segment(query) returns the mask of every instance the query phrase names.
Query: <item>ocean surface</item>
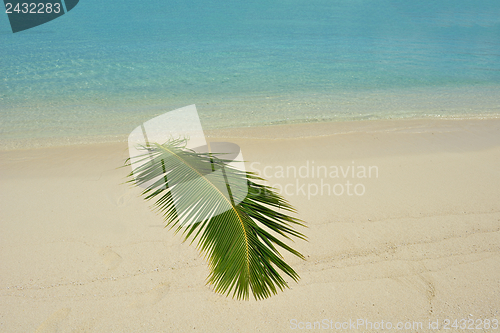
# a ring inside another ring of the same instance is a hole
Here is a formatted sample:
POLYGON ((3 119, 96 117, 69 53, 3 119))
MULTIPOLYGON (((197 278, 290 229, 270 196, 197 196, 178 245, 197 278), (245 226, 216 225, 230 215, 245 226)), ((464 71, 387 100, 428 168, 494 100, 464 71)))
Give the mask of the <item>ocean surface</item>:
POLYGON ((0 148, 25 146, 31 144, 97 141, 122 138, 144 121, 168 111, 196 103, 204 129, 257 126, 273 124, 372 119, 439 117, 464 118, 500 117, 500 0, 389 1, 385 0, 307 0, 211 1, 191 0, 179 1, 81 0, 73 10, 53 21, 13 35, 5 11, 0 12, 0 148))

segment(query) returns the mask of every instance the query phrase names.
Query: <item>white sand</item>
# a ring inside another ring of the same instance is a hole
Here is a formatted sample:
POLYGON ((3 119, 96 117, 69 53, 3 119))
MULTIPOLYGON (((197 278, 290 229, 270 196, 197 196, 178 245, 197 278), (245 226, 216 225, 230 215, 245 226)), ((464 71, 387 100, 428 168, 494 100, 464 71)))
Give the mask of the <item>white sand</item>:
MULTIPOLYGON (((298 241, 293 245, 307 257, 305 261, 286 255, 287 260, 301 276, 299 283, 290 283, 290 289, 263 301, 238 301, 215 293, 204 283, 209 269, 194 247, 181 241, 181 236, 162 228, 162 219, 150 210, 136 189, 123 185, 128 168, 118 168, 128 156, 126 144, 108 144, 0 152, 0 332, 297 332, 294 324, 326 320, 336 322, 364 319, 374 322, 422 322, 424 328, 412 331, 427 332, 429 320, 442 324, 444 319, 500 319, 500 120, 485 120, 442 120, 376 121, 285 126, 208 133, 213 141, 217 135, 240 145, 245 159, 253 163, 253 169, 266 170, 271 184, 289 185, 287 198, 297 209, 310 228, 301 230, 309 237, 309 242, 298 241), (321 178, 275 178, 279 167, 312 165, 338 168, 377 166, 379 177, 322 178, 327 184, 363 184, 364 195, 306 195, 296 192, 297 181, 313 191, 321 178)), ((373 331, 364 326, 355 331, 373 331)))

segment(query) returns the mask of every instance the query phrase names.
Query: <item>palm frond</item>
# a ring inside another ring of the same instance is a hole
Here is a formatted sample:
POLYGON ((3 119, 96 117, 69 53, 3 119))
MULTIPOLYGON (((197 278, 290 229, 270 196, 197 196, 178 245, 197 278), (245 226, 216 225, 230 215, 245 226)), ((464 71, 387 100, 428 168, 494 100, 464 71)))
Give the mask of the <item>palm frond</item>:
POLYGON ((304 235, 292 228, 296 226, 304 226, 304 222, 286 213, 296 213, 293 207, 270 187, 257 183, 264 180, 253 173, 241 171, 228 165, 231 161, 223 159, 220 154, 195 152, 186 148, 183 140, 171 140, 164 144, 153 144, 144 148, 145 153, 133 161, 129 160, 128 165, 138 165, 130 175, 129 184, 146 187, 142 194, 147 201, 155 198, 154 209, 163 215, 166 225, 183 233, 186 240, 191 237, 191 242, 198 240, 197 246, 208 261, 210 269, 207 283, 212 284, 216 292, 232 296, 238 299, 248 299, 250 291, 256 299, 266 298, 289 286, 279 271, 298 282, 299 276, 284 260, 278 249, 285 250, 300 258, 305 257, 277 237, 307 239, 304 235))

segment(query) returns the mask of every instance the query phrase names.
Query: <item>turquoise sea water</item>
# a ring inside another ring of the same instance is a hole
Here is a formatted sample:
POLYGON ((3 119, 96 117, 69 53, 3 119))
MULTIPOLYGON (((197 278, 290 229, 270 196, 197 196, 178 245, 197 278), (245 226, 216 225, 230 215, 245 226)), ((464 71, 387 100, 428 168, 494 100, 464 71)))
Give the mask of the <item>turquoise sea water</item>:
POLYGON ((500 0, 388 1, 342 0, 182 1, 82 0, 70 13, 48 23, 16 34, 11 32, 6 13, 0 13, 0 142, 81 138, 113 138, 125 135, 141 123, 161 113, 196 103, 204 128, 257 126, 275 123, 368 119, 431 117, 499 117, 500 110, 500 0))

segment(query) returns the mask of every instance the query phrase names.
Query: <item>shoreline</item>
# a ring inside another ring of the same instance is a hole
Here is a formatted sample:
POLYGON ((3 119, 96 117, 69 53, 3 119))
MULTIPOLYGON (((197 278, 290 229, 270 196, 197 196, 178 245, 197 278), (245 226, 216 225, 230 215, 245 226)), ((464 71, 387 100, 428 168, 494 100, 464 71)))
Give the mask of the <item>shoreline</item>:
POLYGON ((125 104, 102 104, 82 101, 78 104, 67 103, 35 106, 25 106, 18 109, 10 109, 4 105, 0 107, 5 112, 0 135, 0 150, 9 150, 22 148, 105 142, 116 142, 125 141, 129 133, 140 124, 164 113, 186 106, 185 101, 196 105, 205 132, 226 132, 273 126, 291 126, 308 124, 339 123, 347 124, 368 121, 411 121, 415 120, 500 119, 500 106, 497 99, 500 94, 500 86, 466 86, 464 87, 441 87, 357 90, 271 94, 254 94, 222 97, 188 96, 171 100, 163 99, 125 104))
MULTIPOLYGON (((207 139, 215 138, 220 139, 278 139, 301 138, 328 136, 364 132, 371 133, 389 131, 416 132, 420 130, 442 132, 453 130, 453 126, 477 126, 484 122, 500 123, 500 115, 492 117, 445 118, 441 117, 382 119, 339 121, 315 121, 299 123, 281 124, 268 124, 260 126, 237 127, 206 130, 204 132, 207 139)), ((0 140, 0 152, 54 148, 61 147, 73 147, 93 145, 127 143, 128 135, 82 137, 25 139, 0 140)))

